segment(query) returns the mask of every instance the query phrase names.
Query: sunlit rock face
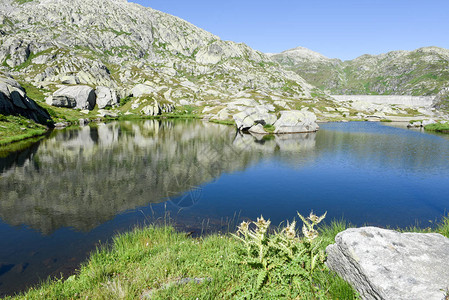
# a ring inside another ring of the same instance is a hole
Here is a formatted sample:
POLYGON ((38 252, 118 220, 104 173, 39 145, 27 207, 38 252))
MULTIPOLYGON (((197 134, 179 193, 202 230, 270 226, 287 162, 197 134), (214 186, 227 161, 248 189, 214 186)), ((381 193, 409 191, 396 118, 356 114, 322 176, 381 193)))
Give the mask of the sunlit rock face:
POLYGON ((0 114, 8 115, 10 114, 21 115, 28 118, 40 123, 46 123, 50 118, 49 114, 43 109, 37 105, 35 101, 29 98, 26 94, 25 90, 13 77, 6 73, 0 72, 0 114))
POLYGON ((73 227, 78 230, 87 231, 108 220, 123 211, 166 201, 192 189, 220 177, 223 172, 231 173, 245 168, 265 157, 285 152, 293 155, 284 157, 286 161, 295 156, 314 158, 315 135, 293 135, 271 139, 237 134, 234 127, 196 121, 182 121, 176 122, 149 120, 138 122, 128 121, 54 132, 51 137, 20 154, 15 153, 2 160, 2 172, 0 176, 0 218, 11 225, 25 224, 44 233, 50 233, 61 227, 73 227))

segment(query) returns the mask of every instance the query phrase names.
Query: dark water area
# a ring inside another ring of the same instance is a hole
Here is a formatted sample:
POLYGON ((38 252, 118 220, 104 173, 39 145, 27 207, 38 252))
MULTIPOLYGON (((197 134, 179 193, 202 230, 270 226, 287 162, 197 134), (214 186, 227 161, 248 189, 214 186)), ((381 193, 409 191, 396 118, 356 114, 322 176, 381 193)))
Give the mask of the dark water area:
POLYGON ((312 210, 318 214, 328 212, 327 221, 342 218, 358 226, 366 225, 404 227, 418 224, 423 227, 431 226, 449 211, 449 139, 443 135, 437 135, 374 123, 335 123, 321 124, 321 130, 317 133, 264 137, 237 134, 233 127, 194 120, 146 120, 142 121, 127 121, 53 132, 49 137, 21 151, 0 156, 0 295, 10 295, 44 280, 49 276, 67 276, 73 273, 96 246, 109 242, 114 234, 157 221, 162 223, 168 219, 180 229, 198 234, 210 232, 234 230, 235 224, 244 219, 254 219, 262 214, 275 224, 295 218, 297 211, 306 215, 312 210))

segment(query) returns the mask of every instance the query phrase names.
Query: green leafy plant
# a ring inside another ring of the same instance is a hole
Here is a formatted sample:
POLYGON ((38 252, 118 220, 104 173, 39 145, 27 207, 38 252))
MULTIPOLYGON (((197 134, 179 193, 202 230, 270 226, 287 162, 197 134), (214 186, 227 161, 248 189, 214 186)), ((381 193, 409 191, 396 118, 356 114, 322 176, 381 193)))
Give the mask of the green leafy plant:
POLYGON ((267 124, 263 126, 264 130, 269 133, 273 133, 275 131, 275 127, 274 126, 270 124, 267 124))
POLYGON ((120 100, 120 106, 123 106, 131 100, 131 97, 129 96, 127 96, 121 99, 120 100))
POLYGON ((237 295, 246 298, 272 297, 276 298, 280 297, 295 298, 300 297, 325 298, 325 290, 321 288, 319 272, 327 269, 324 264, 325 254, 321 246, 321 241, 316 226, 325 218, 326 214, 319 217, 312 213, 306 218, 297 213, 303 222, 302 237, 299 236, 296 230, 296 220, 280 230, 269 233, 270 220, 265 220, 262 216, 255 222, 242 222, 233 236, 242 242, 241 248, 237 249, 237 257, 236 262, 250 267, 245 283, 240 286, 233 292, 237 295))

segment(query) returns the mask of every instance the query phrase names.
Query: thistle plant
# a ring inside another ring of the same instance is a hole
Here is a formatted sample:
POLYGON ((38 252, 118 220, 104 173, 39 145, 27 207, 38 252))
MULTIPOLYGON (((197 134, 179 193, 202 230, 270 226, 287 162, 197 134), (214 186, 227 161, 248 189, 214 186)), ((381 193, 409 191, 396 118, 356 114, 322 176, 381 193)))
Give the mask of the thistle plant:
POLYGON ((325 253, 320 248, 321 242, 316 226, 325 218, 326 214, 319 217, 312 213, 306 218, 297 213, 303 222, 302 237, 297 234, 296 221, 288 222, 286 226, 280 230, 269 231, 271 220, 265 220, 262 215, 256 222, 242 222, 233 236, 242 242, 241 248, 237 249, 238 256, 236 262, 246 265, 250 268, 247 281, 234 292, 239 293, 243 291, 242 298, 258 298, 262 295, 266 297, 282 297, 295 298, 300 296, 309 295, 314 298, 319 298, 324 291, 320 291, 314 275, 317 268, 324 269, 325 253))
POLYGON ((308 277, 310 281, 310 288, 314 291, 319 291, 313 281, 313 274, 317 266, 324 267, 324 262, 326 258, 324 251, 321 247, 322 240, 318 238, 319 234, 315 227, 326 217, 327 212, 323 215, 319 217, 312 213, 306 218, 298 213, 298 217, 299 216, 303 222, 302 232, 304 236, 302 243, 305 250, 305 254, 309 257, 304 260, 305 268, 308 272, 308 277))

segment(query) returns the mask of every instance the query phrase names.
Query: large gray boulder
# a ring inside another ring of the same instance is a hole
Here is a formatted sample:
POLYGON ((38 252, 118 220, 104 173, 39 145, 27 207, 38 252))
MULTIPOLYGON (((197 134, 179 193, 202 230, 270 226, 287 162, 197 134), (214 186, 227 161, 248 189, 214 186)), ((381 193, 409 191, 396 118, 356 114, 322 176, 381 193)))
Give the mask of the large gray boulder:
POLYGON ((48 113, 43 109, 37 105, 38 104, 27 96, 25 90, 14 78, 7 74, 0 72, 0 114, 17 114, 31 119, 39 123, 45 123, 51 119, 48 113))
POLYGON ((353 286, 364 299, 379 299, 410 300, 414 299, 439 300, 443 299, 449 286, 449 239, 439 234, 404 233, 372 227, 345 230, 336 236, 336 243, 327 247, 326 251, 328 256, 327 265, 353 286))
POLYGON ((281 116, 274 124, 275 129, 274 133, 278 134, 291 133, 300 133, 315 132, 320 128, 316 122, 317 118, 315 114, 311 112, 305 111, 289 110, 291 111, 280 111, 281 116))
POLYGON ((96 101, 96 95, 94 89, 88 86, 79 85, 77 86, 69 86, 63 87, 54 92, 53 96, 47 99, 47 103, 54 106, 63 107, 82 109, 87 109, 91 110, 95 107, 96 101))
POLYGON ((233 118, 235 122, 238 129, 242 131, 245 131, 258 124, 266 125, 265 124, 273 125, 277 118, 274 114, 270 114, 268 108, 261 106, 255 106, 257 107, 252 107, 234 115, 233 118))
POLYGON ((98 106, 98 108, 102 109, 108 106, 114 106, 118 104, 119 100, 116 92, 107 87, 102 86, 98 86, 100 87, 97 87, 95 92, 96 94, 96 102, 98 106))
POLYGON ((257 134, 267 134, 267 133, 264 129, 263 125, 262 124, 258 124, 254 126, 253 126, 248 130, 250 133, 257 134))

